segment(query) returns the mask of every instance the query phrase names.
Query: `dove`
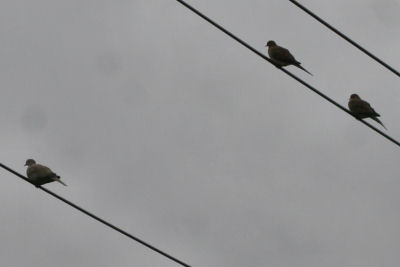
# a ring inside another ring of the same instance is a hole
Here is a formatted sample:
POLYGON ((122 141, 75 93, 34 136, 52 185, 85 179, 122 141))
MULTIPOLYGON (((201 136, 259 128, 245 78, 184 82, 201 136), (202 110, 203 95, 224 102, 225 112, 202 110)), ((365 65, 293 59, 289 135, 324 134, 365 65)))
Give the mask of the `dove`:
POLYGON ((380 124, 386 129, 387 129, 384 125, 377 117, 381 116, 371 107, 369 103, 363 100, 356 94, 352 94, 349 99, 348 106, 350 110, 358 119, 369 118, 370 118, 374 120, 380 124))
POLYGON ((273 41, 271 40, 267 42, 266 47, 268 47, 268 53, 273 63, 279 67, 285 67, 283 66, 293 65, 301 69, 311 75, 313 75, 299 64, 301 64, 301 63, 297 61, 291 53, 285 48, 279 46, 273 41))
POLYGON ((67 186, 65 183, 60 180, 60 177, 49 168, 45 166, 38 164, 36 164, 35 160, 31 159, 27 159, 25 165, 25 166, 29 166, 28 167, 26 171, 28 177, 31 182, 37 187, 41 185, 55 181, 59 182, 65 186, 67 186))

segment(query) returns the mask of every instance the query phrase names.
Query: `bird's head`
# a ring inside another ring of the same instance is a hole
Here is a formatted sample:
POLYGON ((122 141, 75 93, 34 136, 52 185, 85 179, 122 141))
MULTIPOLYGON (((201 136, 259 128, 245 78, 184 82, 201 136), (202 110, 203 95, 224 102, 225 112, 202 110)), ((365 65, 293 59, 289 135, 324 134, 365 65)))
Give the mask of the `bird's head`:
POLYGON ((25 165, 23 166, 30 166, 36 164, 35 160, 33 159, 27 159, 25 165))
POLYGON ((268 47, 266 46, 271 47, 277 46, 275 42, 272 40, 270 40, 270 42, 269 40, 265 46, 268 47))
POLYGON ((362 99, 356 94, 352 94, 350 97, 350 99, 354 100, 355 99, 362 99))

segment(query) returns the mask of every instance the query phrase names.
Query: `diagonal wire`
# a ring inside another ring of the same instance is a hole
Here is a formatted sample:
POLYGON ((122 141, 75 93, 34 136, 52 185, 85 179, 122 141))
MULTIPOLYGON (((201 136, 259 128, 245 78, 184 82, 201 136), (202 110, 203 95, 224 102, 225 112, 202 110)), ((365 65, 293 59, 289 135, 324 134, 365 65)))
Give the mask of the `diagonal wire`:
MULTIPOLYGON (((355 116, 348 110, 344 107, 315 88, 299 78, 290 72, 283 68, 278 68, 311 90, 329 102, 358 120, 390 141, 396 145, 400 147, 400 142, 399 142, 388 135, 367 122, 359 119, 355 116)), ((266 60, 275 66, 276 66, 270 59, 247 43, 236 36, 232 33, 227 30, 193 7, 184 1, 182 0, 175 0, 178 2, 217 28, 241 44, 262 58, 266 60)))
MULTIPOLYGON (((191 267, 191 266, 170 255, 140 239, 136 237, 116 226, 110 223, 88 211, 82 208, 70 201, 62 197, 42 186, 36 186, 47 193, 69 205, 87 215, 109 227, 139 243, 156 252, 183 266, 187 267, 191 267)), ((12 169, 1 163, 0 162, 0 167, 1 167, 19 177, 31 184, 34 185, 29 179, 17 172, 12 169)))
POLYGON ((341 32, 329 24, 321 18, 319 17, 300 3, 294 0, 288 0, 298 7, 314 18, 321 23, 347 41, 373 59, 398 76, 400 77, 400 73, 392 67, 371 53, 341 32))

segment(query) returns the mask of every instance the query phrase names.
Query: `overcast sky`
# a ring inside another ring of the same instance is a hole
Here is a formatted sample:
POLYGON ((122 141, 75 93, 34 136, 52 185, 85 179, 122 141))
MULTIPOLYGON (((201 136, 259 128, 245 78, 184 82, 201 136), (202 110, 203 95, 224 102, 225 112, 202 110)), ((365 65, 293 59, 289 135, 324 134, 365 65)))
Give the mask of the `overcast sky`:
MULTIPOLYGON (((400 210, 399 148, 307 89, 222 33, 173 0, 63 0, 3 0, 0 6, 0 108, 2 131, 1 162, 25 175, 25 159, 31 158, 50 167, 62 177, 69 187, 54 183, 44 186, 193 266, 310 267, 314 266, 399 267, 400 210)), ((293 67, 287 68, 346 107, 350 94, 357 93, 372 104, 393 137, 400 140, 399 108, 400 104, 399 78, 315 21, 288 1, 193 0, 188 2, 264 53, 266 41, 272 40, 289 49, 314 76, 293 67)), ((119 234, 39 190, 5 170, 1 170, 0 215, 0 260, 2 266, 106 266, 171 267, 177 264, 119 234)), ((331 1, 303 0, 302 3, 395 68, 400 68, 399 42, 400 4, 399 0, 341 0, 331 1)))

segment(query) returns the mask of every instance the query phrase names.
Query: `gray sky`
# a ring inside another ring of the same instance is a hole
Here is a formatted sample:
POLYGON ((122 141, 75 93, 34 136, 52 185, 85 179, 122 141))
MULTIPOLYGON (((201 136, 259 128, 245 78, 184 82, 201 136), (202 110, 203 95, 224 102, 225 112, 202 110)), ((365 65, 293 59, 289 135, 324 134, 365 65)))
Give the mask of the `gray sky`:
MULTIPOLYGON (((398 206, 400 199, 399 148, 333 106, 217 30, 173 0, 57 1, 3 0, 0 9, 0 77, 2 92, 0 103, 2 134, 1 162, 25 174, 24 160, 33 158, 55 170, 69 186, 50 184, 45 186, 193 266, 308 267, 312 266, 397 267, 399 263, 400 217, 398 206)), ((205 0, 189 2, 258 49, 266 52, 264 45, 270 39, 287 48, 313 73, 313 77, 294 67, 287 68, 345 106, 351 93, 357 93, 372 104, 393 137, 400 139, 399 109, 400 91, 398 78, 328 30, 287 1, 276 0, 268 1, 205 0)), ((2 266, 109 266, 172 267, 176 264, 100 224, 3 170, 0 198, 1 206, 0 257, 2 266)), ((399 46, 400 2, 393 0, 343 0, 331 1, 303 0, 304 4, 398 70, 400 61, 399 46)))

